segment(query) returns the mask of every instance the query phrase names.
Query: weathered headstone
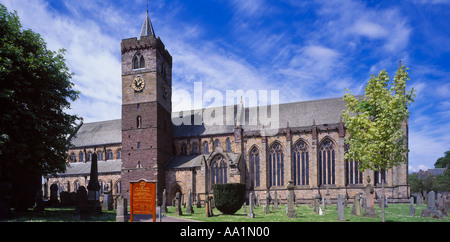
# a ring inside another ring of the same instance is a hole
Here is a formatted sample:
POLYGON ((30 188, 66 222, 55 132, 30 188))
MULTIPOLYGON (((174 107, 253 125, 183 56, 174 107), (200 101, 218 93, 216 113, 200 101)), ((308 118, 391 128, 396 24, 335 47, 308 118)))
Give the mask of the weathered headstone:
POLYGON ((370 177, 367 177, 367 183, 368 183, 365 190, 366 194, 366 210, 364 216, 367 217, 378 217, 378 215, 376 213, 376 211, 374 205, 374 198, 375 192, 374 187, 370 182, 370 177))
POLYGON ((59 206, 58 195, 58 185, 56 184, 52 184, 50 187, 50 203, 52 207, 59 206))
POLYGON ((179 216, 182 215, 181 204, 181 197, 180 192, 177 192, 176 195, 175 207, 175 211, 174 213, 179 216))
POLYGON ((415 209, 414 203, 414 199, 412 196, 410 199, 410 209, 409 216, 414 217, 415 215, 416 207, 415 209))
POLYGON ((65 191, 61 191, 63 192, 60 192, 60 205, 64 207, 66 206, 70 206, 71 205, 70 202, 69 192, 65 191))
POLYGON ((288 210, 287 217, 292 218, 296 218, 297 215, 296 214, 294 206, 294 196, 295 198, 294 191, 294 185, 292 180, 290 180, 288 185, 287 188, 289 192, 288 206, 288 210))
POLYGON ((74 220, 85 220, 89 218, 90 216, 90 212, 88 204, 87 192, 84 186, 80 186, 77 191, 77 197, 78 195, 76 207, 74 213, 74 215, 72 216, 74 220))
POLYGON ((352 208, 352 214, 356 216, 362 216, 361 209, 360 196, 361 195, 357 194, 354 196, 354 200, 352 208))
POLYGON ((314 199, 314 212, 318 213, 319 211, 319 205, 320 199, 321 198, 320 195, 321 194, 317 194, 314 199))
POLYGON ((431 210, 435 210, 436 209, 435 198, 435 193, 436 192, 432 191, 428 193, 428 202, 427 209, 431 210))
POLYGON ((188 198, 186 210, 186 214, 192 214, 193 212, 192 199, 191 190, 189 190, 188 193, 188 198))
POLYGON ((163 195, 161 207, 160 209, 161 213, 166 213, 167 211, 167 196, 166 189, 163 190, 163 195))
POLYGON ((438 193, 437 196, 437 209, 443 211, 444 209, 444 199, 442 194, 440 193, 438 193))
POLYGON ((338 196, 337 209, 338 215, 338 219, 336 220, 341 221, 345 221, 344 214, 344 204, 343 197, 340 193, 338 196))
POLYGON ((117 199, 116 217, 116 222, 128 222, 128 216, 127 203, 127 199, 121 197, 117 199))
POLYGON ((254 205, 253 204, 254 202, 253 197, 253 193, 250 193, 249 196, 249 209, 248 218, 254 218, 255 216, 254 212, 253 214, 253 209, 254 205))
POLYGON ((215 207, 214 201, 212 196, 208 196, 208 200, 207 202, 209 206, 208 211, 209 217, 210 217, 214 216, 213 212, 213 208, 215 207))
POLYGON ((201 208, 201 204, 200 193, 197 193, 197 199, 196 206, 197 208, 201 208))
POLYGON ((209 200, 209 196, 206 195, 205 202, 205 213, 206 217, 211 217, 211 216, 210 209, 211 211, 209 200))
POLYGON ((322 209, 325 209, 326 207, 326 205, 331 205, 331 198, 328 184, 326 187, 326 197, 325 204, 325 208, 322 209))
POLYGON ((266 196, 265 213, 268 214, 270 213, 270 206, 269 208, 270 202, 270 195, 269 191, 267 191, 266 196))
POLYGON ((278 210, 278 196, 277 191, 275 188, 274 197, 274 209, 277 210, 278 210))
POLYGON ((44 206, 43 195, 43 191, 41 190, 37 192, 35 199, 35 204, 33 208, 33 210, 38 212, 40 211, 44 211, 44 206))
POLYGON ((103 195, 102 210, 112 211, 114 209, 113 204, 113 202, 112 191, 108 189, 108 190, 105 191, 103 195))

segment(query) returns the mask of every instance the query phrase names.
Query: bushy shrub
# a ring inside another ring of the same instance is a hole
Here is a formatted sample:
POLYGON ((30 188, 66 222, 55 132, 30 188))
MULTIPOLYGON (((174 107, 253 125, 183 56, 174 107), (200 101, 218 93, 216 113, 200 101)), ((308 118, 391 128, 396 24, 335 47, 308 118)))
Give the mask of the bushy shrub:
POLYGON ((245 200, 245 195, 246 189, 245 184, 239 183, 231 183, 229 184, 215 184, 212 186, 216 208, 224 214, 233 214, 240 209, 243 204, 245 200))

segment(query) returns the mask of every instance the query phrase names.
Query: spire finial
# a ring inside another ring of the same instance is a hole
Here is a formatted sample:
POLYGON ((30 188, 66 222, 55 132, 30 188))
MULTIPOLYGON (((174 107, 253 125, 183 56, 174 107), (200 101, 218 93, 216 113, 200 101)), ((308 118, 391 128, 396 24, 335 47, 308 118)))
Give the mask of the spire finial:
POLYGON ((151 36, 155 37, 154 29, 153 28, 149 15, 148 7, 150 0, 147 0, 147 11, 145 19, 143 25, 141 29, 141 34, 140 32, 139 39, 143 36, 151 36))

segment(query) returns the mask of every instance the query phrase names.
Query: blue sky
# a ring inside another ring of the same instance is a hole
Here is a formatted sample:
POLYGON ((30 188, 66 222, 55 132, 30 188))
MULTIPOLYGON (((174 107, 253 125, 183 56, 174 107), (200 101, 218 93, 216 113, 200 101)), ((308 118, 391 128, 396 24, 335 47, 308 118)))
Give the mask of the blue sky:
MULTIPOLYGON (((408 67, 411 80, 408 86, 416 89, 416 99, 410 110, 409 172, 432 168, 436 159, 443 156, 445 151, 450 150, 450 24, 450 0, 359 1, 233 0, 153 0, 150 4, 150 16, 156 33, 162 40, 173 57, 173 79, 174 103, 180 90, 193 91, 194 82, 202 82, 203 90, 214 89, 222 91, 229 90, 279 90, 280 103, 344 96, 346 87, 354 94, 361 94, 370 75, 386 68, 392 79, 400 60, 408 67)), ((16 10, 24 27, 40 33, 52 50, 66 48, 67 64, 75 74, 73 80, 76 89, 81 91, 80 99, 73 103, 71 112, 80 115, 88 122, 121 118, 121 89, 120 40, 138 35, 146 13, 146 0, 32 0, 0 0, 10 11, 16 10)))

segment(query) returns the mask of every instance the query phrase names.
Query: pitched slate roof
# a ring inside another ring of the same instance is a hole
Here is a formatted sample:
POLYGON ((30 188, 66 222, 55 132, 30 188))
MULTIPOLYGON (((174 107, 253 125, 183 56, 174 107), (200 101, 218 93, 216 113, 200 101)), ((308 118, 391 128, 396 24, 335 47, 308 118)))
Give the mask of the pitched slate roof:
POLYGON ((72 144, 76 147, 96 146, 101 145, 122 143, 122 134, 121 119, 116 120, 112 120, 90 123, 85 123, 81 126, 76 135, 72 140, 72 144))
MULTIPOLYGON (((77 162, 75 163, 67 163, 67 168, 65 173, 57 174, 59 176, 82 175, 89 175, 90 173, 91 166, 91 162, 77 162)), ((122 160, 120 159, 115 159, 117 160, 98 161, 98 172, 99 174, 106 173, 114 173, 121 172, 122 160)))
MULTIPOLYGON (((346 104, 341 96, 338 98, 330 98, 326 99, 279 104, 278 112, 279 118, 278 129, 286 128, 289 122, 289 127, 305 127, 313 125, 314 121, 316 125, 329 124, 336 124, 341 121, 342 111, 346 109, 346 104)), ((186 125, 183 123, 177 126, 174 121, 173 130, 174 137, 183 137, 220 134, 225 133, 232 133, 234 128, 234 121, 242 115, 242 107, 236 105, 233 107, 221 107, 223 112, 223 125, 186 125), (233 110, 232 117, 232 123, 226 120, 227 109, 233 110)), ((267 116, 263 110, 264 106, 244 108, 244 119, 242 125, 244 131, 258 131, 263 129, 263 124, 259 118, 256 122, 252 118, 261 116, 270 118, 273 112, 270 107, 267 110, 267 116)), ((172 120, 177 119, 180 121, 180 114, 185 115, 182 120, 191 120, 191 124, 194 124, 194 120, 198 118, 203 114, 204 119, 215 115, 209 115, 214 108, 208 108, 200 110, 194 110, 186 112, 174 112, 172 120), (190 113, 190 117, 187 117, 186 113, 190 113)), ((274 128, 269 125, 265 125, 264 128, 269 129, 274 128)), ((360 100, 363 96, 357 96, 360 100)))

